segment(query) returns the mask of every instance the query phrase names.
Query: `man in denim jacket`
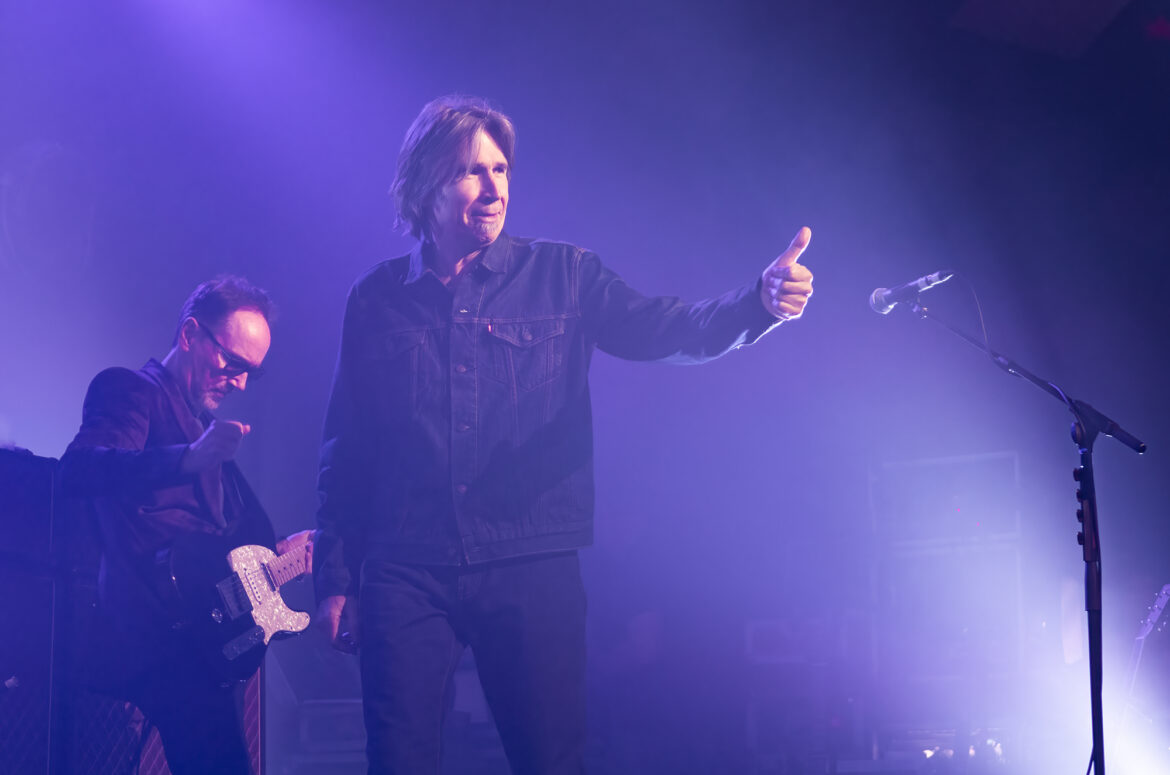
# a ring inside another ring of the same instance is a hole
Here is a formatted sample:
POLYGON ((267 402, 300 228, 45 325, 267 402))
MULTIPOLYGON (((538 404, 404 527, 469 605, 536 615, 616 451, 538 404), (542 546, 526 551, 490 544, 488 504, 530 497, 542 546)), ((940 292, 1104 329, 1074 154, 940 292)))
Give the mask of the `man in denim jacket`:
POLYGON ((510 120, 478 98, 448 97, 429 102, 406 134, 393 189, 400 222, 420 241, 412 254, 378 264, 355 282, 347 300, 339 357, 325 424, 319 484, 321 537, 315 553, 319 624, 336 648, 360 653, 370 773, 438 772, 445 696, 462 650, 469 645, 513 772, 522 773, 581 773, 584 747, 585 604, 576 551, 591 542, 593 510, 592 431, 587 372, 595 348, 622 358, 695 364, 755 341, 782 321, 799 317, 812 291, 812 274, 796 262, 812 236, 806 227, 758 279, 727 294, 697 303, 641 295, 604 266, 595 254, 568 244, 509 237, 504 231, 515 136, 510 120))

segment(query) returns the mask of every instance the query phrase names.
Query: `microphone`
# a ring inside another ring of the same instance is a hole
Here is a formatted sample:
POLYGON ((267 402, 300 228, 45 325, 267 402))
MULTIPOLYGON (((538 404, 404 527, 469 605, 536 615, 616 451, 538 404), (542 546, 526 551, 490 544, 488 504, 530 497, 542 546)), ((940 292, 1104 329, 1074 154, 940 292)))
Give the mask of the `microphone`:
POLYGON ((918 294, 944 282, 952 278, 954 273, 945 270, 941 270, 893 288, 878 288, 873 291, 869 300, 870 307, 879 314, 886 315, 899 303, 910 301, 916 298, 918 294))

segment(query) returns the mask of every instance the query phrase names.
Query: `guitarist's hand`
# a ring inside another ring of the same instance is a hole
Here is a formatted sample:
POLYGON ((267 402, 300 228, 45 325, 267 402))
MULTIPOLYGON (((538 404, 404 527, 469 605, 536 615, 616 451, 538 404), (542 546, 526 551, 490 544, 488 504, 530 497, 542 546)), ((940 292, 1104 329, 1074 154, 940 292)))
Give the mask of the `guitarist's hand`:
POLYGON ((303 530, 280 539, 276 543, 275 549, 278 555, 283 555, 295 549, 305 546, 307 573, 312 574, 312 553, 315 540, 319 531, 315 530, 303 530))
POLYGON ((316 624, 332 647, 345 653, 356 654, 360 640, 358 617, 358 602, 356 597, 337 595, 327 597, 321 601, 317 611, 316 624))
POLYGON ((243 423, 232 421, 213 420, 199 439, 189 444, 180 461, 180 472, 184 474, 197 474, 233 458, 238 450, 243 438, 251 431, 251 426, 243 423))

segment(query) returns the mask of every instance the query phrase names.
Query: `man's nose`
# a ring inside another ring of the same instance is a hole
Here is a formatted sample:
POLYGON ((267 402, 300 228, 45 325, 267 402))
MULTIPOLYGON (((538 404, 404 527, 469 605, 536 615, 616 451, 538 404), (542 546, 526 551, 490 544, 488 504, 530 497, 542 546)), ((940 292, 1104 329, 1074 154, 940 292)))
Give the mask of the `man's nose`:
POLYGON ((228 382, 237 390, 244 391, 246 387, 247 376, 247 372, 243 372, 231 378, 228 382))
POLYGON ((483 176, 481 186, 481 196, 490 200, 494 200, 499 198, 499 186, 496 177, 489 172, 483 176))

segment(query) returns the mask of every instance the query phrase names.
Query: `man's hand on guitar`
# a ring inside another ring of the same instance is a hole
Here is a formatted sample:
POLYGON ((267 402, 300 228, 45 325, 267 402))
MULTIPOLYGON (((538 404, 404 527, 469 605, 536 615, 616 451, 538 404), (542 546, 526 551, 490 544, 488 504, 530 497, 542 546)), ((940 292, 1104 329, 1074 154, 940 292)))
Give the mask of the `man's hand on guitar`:
POLYGON ((315 624, 323 633, 332 647, 345 653, 356 654, 360 641, 357 597, 337 595, 324 598, 318 608, 315 624))
POLYGON ((190 444, 181 459, 180 470, 183 474, 197 474, 233 458, 238 450, 243 439, 251 430, 251 425, 233 421, 213 420, 199 439, 190 444))
POLYGON ((289 552, 304 546, 307 560, 308 573, 312 574, 312 553, 315 540, 319 531, 315 530, 303 530, 280 539, 276 543, 275 549, 278 555, 284 555, 289 552))

